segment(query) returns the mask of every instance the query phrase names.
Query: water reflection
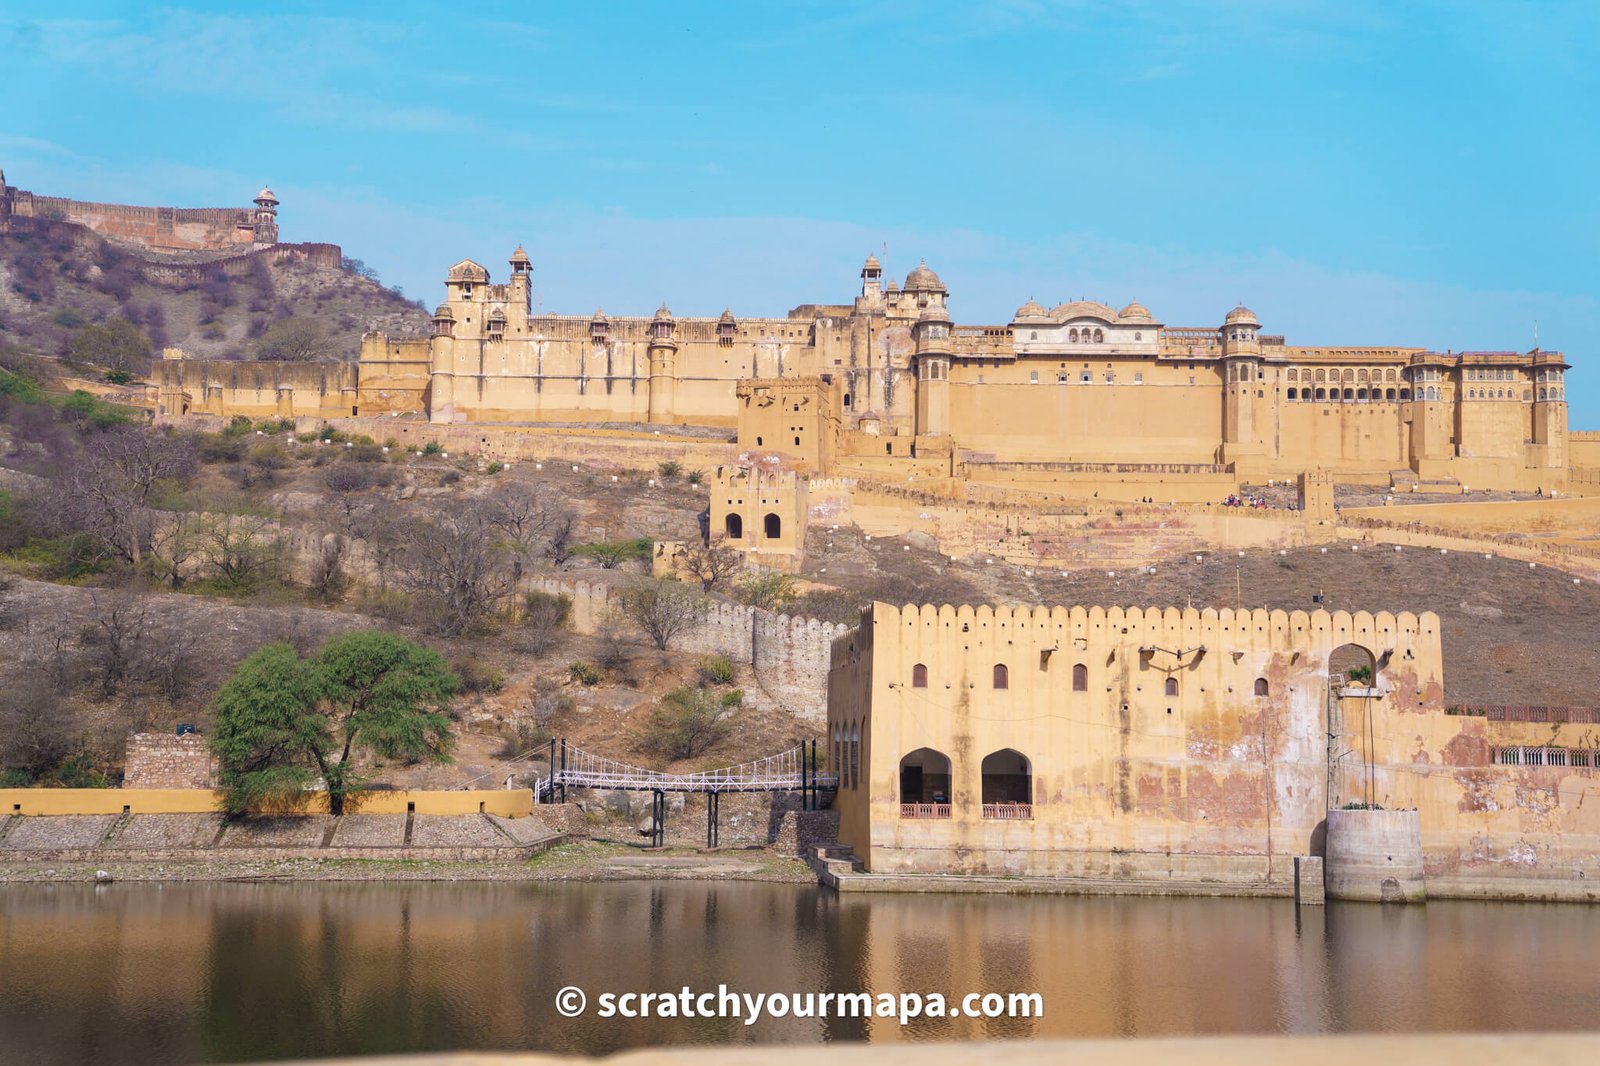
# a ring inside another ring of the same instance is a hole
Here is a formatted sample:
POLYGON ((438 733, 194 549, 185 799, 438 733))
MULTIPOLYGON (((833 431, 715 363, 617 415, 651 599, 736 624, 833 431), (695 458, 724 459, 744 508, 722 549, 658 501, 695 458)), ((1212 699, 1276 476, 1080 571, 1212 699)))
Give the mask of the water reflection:
POLYGON ((1600 917, 1583 906, 1435 902, 1415 909, 1348 904, 1301 911, 1284 901, 844 895, 791 886, 675 882, 586 885, 300 884, 0 886, 0 1063, 217 1061, 467 1048, 603 1053, 647 1044, 1373 1030, 1581 1028, 1592 1027, 1600 917), (1041 992, 1047 1009, 1043 1019, 923 1019, 907 1028, 876 1019, 601 1019, 591 1009, 601 991, 714 990, 719 982, 741 992, 1041 992), (591 1012, 570 1022, 553 1011, 554 993, 569 983, 590 993, 591 1012))

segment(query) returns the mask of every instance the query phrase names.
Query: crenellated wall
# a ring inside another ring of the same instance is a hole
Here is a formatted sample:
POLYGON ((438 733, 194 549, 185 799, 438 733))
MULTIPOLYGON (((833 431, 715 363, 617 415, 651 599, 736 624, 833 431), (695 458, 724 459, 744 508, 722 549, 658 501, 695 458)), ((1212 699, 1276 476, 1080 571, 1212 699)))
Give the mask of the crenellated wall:
MULTIPOLYGON (((1435 615, 1116 608, 899 607, 878 603, 833 646, 829 686, 830 758, 841 774, 841 836, 875 872, 1022 874, 1204 885, 1209 882, 1283 893, 1291 883, 1293 855, 1320 854, 1324 812, 1354 801, 1419 810, 1429 894, 1586 898, 1600 872, 1600 771, 1585 753, 1568 765, 1501 765, 1490 761, 1500 746, 1529 743, 1530 725, 1446 713, 1438 619, 1435 615), (905 809, 903 766, 927 766, 924 748, 949 761, 943 801, 905 809), (1375 666, 1376 679, 1365 687, 1330 686, 1330 660, 1345 645, 1375 666), (995 788, 1021 790, 1022 803, 1004 802, 995 788)), ((1590 753, 1600 745, 1594 726, 1576 722, 1543 727, 1543 744, 1590 753)))

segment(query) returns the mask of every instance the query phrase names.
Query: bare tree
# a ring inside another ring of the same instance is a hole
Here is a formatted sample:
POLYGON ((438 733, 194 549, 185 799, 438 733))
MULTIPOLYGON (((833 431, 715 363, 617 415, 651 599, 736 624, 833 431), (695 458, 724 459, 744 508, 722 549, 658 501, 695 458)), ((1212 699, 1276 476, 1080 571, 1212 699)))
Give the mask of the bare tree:
POLYGON ((136 660, 140 657, 140 645, 145 641, 149 618, 145 604, 134 596, 114 593, 109 595, 91 594, 93 619, 81 634, 81 641, 97 674, 100 695, 104 698, 112 696, 134 677, 136 660))
POLYGON ((539 484, 506 483, 486 499, 488 520, 507 538, 519 559, 553 558, 565 552, 575 521, 575 515, 558 494, 546 486, 539 484))
POLYGON ((722 591, 743 568, 744 561, 742 552, 719 541, 708 544, 693 544, 687 547, 680 559, 680 563, 685 570, 701 582, 702 590, 708 592, 722 591))
POLYGON ((316 596, 325 601, 337 600, 349 582, 343 566, 348 544, 346 538, 338 534, 328 533, 323 536, 316 554, 311 561, 308 586, 316 596))
POLYGON ((72 467, 48 513, 69 531, 87 533, 106 544, 113 555, 136 567, 148 548, 156 521, 150 505, 158 492, 167 486, 187 481, 198 468, 194 449, 190 441, 130 426, 108 430, 86 438, 84 453, 72 467))
POLYGON ((395 568, 402 584, 427 598, 433 611, 426 624, 433 633, 454 637, 474 627, 513 591, 515 583, 514 558, 495 522, 491 506, 480 500, 468 500, 432 517, 417 518, 398 529, 399 545, 394 557, 395 568))
POLYGON ((212 576, 234 591, 248 592, 279 575, 282 561, 282 547, 274 521, 267 516, 246 514, 203 515, 199 524, 200 559, 212 576))
POLYGON ((634 581, 621 591, 620 608, 623 615, 645 633, 658 649, 665 651, 676 637, 704 620, 708 606, 703 593, 673 580, 649 578, 634 581))

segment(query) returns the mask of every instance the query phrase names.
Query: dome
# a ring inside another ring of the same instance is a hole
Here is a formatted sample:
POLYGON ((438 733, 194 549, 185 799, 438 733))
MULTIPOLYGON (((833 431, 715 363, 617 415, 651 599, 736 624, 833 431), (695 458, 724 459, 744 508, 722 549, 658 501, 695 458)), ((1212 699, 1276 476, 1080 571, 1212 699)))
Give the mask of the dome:
POLYGON ((877 271, 881 270, 881 265, 875 254, 869 254, 864 264, 863 271, 877 271))
POLYGON ((735 323, 735 317, 731 312, 731 308, 726 308, 719 319, 719 322, 728 323, 735 323))
POLYGON ((593 316, 593 321, 607 321, 607 317, 603 309, 597 307, 597 309, 593 316))
POLYGON ((662 302, 654 316, 655 320, 671 320, 673 316, 665 302, 662 302))
POLYGON ((270 187, 263 186, 255 198, 256 201, 269 201, 275 205, 279 202, 270 187))
POLYGON ((1049 316, 1060 321, 1082 317, 1097 319, 1107 323, 1115 322, 1117 317, 1116 312, 1108 306, 1099 302, 1079 300, 1057 305, 1050 310, 1049 316))
POLYGON ((929 322, 951 322, 947 309, 935 304, 931 304, 920 312, 918 321, 929 322))
POLYGON ((447 275, 447 281, 454 282, 472 282, 487 283, 489 276, 486 269, 474 261, 468 259, 459 262, 451 267, 447 275))
POLYGON ((892 279, 887 283, 887 287, 886 291, 890 293, 895 293, 900 291, 899 285, 897 281, 892 279))
POLYGON ((1253 312, 1241 304, 1227 314, 1224 321, 1224 326, 1240 324, 1259 326, 1259 322, 1253 312))
POLYGON ((490 321, 504 323, 506 320, 506 316, 503 310, 499 308, 495 308, 490 315, 490 321))
POLYGON ((1047 310, 1035 300, 1030 298, 1025 304, 1018 308, 1015 314, 1015 319, 1030 318, 1042 318, 1047 316, 1047 310))
POLYGON ((1146 307, 1134 299, 1118 313, 1119 320, 1154 324, 1155 321, 1146 307))
POLYGON ((530 263, 531 261, 524 248, 520 244, 510 258, 511 264, 530 263))
POLYGON ((916 291, 930 291, 944 293, 948 291, 935 272, 928 268, 924 260, 908 274, 905 282, 904 289, 909 292, 916 291))
POLYGON ((453 320, 454 316, 452 311, 448 304, 440 304, 436 310, 433 316, 435 320, 453 320))

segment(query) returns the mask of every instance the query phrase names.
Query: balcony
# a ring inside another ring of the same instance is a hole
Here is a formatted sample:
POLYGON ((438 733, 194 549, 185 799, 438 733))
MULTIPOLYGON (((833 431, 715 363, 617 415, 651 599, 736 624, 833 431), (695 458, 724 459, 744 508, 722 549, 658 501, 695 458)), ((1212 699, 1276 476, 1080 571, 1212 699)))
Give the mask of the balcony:
POLYGON ((983 819, 1008 820, 1032 820, 1032 805, 1021 803, 986 803, 981 806, 983 819))
POLYGON ((951 803, 901 803, 900 818, 907 819, 951 819, 951 803))

